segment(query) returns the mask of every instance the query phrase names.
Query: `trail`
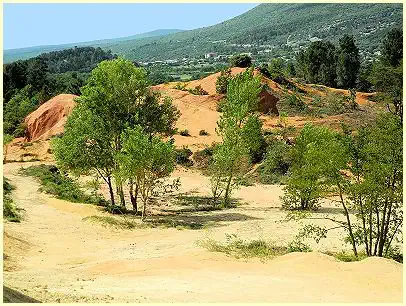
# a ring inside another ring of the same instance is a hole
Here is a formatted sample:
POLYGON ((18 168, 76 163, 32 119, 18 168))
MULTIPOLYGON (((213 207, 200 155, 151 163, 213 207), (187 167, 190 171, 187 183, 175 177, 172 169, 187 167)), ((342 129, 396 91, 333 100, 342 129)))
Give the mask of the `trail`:
MULTIPOLYGON (((295 227, 277 222, 284 216, 278 208, 278 186, 257 186, 245 187, 236 194, 246 204, 232 210, 200 213, 198 218, 216 220, 219 226, 198 230, 180 230, 172 228, 153 228, 126 230, 108 228, 81 220, 87 216, 105 214, 95 206, 58 200, 38 192, 39 184, 34 178, 17 175, 18 168, 33 163, 12 163, 4 165, 4 174, 16 188, 13 197, 18 206, 25 209, 24 220, 20 223, 4 223, 4 251, 6 255, 4 270, 4 285, 42 302, 253 302, 402 302, 402 265, 386 259, 372 258, 353 263, 344 263, 317 252, 307 253, 292 253, 263 263, 258 260, 238 260, 219 253, 212 253, 198 245, 197 241, 206 237, 223 238, 225 233, 236 233, 247 239, 254 239, 261 235, 274 238, 285 239, 294 235, 295 227)), ((207 185, 207 179, 196 173, 179 172, 185 191, 207 185)), ((333 240, 334 245, 341 250, 338 240, 333 240)), ((333 247, 327 243, 324 247, 333 247)))

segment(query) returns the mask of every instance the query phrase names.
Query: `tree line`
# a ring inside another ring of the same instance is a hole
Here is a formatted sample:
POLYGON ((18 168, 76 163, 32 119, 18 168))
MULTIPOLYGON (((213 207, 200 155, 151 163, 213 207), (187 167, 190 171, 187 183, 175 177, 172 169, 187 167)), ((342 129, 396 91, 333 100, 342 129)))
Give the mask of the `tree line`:
POLYGON ((100 48, 86 47, 74 48, 42 54, 34 58, 26 60, 20 60, 3 66, 3 89, 4 133, 11 134, 17 137, 23 136, 25 127, 22 125, 22 121, 29 113, 33 111, 41 104, 57 94, 63 93, 80 94, 80 89, 85 83, 90 71, 101 61, 116 58, 110 51, 104 51, 100 48))
POLYGON ((376 61, 372 63, 365 62, 361 64, 359 49, 353 36, 345 35, 340 39, 337 47, 329 41, 317 41, 310 44, 308 48, 299 52, 296 57, 296 76, 301 78, 310 83, 323 84, 327 86, 347 89, 354 88, 358 88, 365 91, 378 90, 380 80, 375 78, 386 79, 389 75, 380 76, 372 72, 382 66, 399 67, 403 56, 403 35, 401 29, 394 28, 388 32, 382 43, 380 50, 380 55, 376 61))

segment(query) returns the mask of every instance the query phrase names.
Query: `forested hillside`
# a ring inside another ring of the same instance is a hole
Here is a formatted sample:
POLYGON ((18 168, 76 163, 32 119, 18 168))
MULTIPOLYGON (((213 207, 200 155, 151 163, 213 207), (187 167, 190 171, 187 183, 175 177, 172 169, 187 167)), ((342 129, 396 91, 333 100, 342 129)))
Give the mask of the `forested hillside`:
MULTIPOLYGON (((189 58, 202 58, 206 53, 213 52, 226 55, 242 52, 248 52, 260 60, 264 58, 285 56, 286 60, 293 57, 295 53, 313 41, 324 39, 337 43, 340 37, 346 34, 354 36, 361 50, 361 57, 366 58, 373 57, 381 40, 390 28, 402 26, 402 4, 396 4, 290 4, 268 3, 259 5, 246 13, 229 20, 213 26, 188 31, 170 30, 161 30, 126 38, 88 42, 80 44, 83 45, 100 47, 106 50, 111 48, 112 52, 129 59, 139 61, 150 61, 189 58)), ((55 50, 58 46, 48 46, 11 50, 6 50, 4 54, 6 62, 37 55, 41 53, 55 50)), ((73 47, 75 43, 64 47, 73 47)))
POLYGON ((100 48, 86 47, 81 48, 75 48, 41 54, 41 55, 31 59, 17 61, 3 66, 3 111, 4 133, 12 134, 15 136, 22 136, 25 128, 21 123, 25 116, 37 108, 43 102, 55 95, 61 93, 80 94, 80 88, 84 85, 90 71, 101 61, 116 58, 110 51, 106 52, 100 48))
POLYGON ((150 37, 157 37, 179 32, 183 30, 175 29, 160 29, 148 32, 125 37, 110 39, 99 40, 87 42, 77 42, 68 44, 58 45, 53 45, 39 46, 23 48, 4 50, 4 60, 3 58, 4 63, 10 63, 17 60, 22 59, 26 59, 34 57, 42 53, 47 52, 51 52, 75 47, 84 47, 88 46, 97 47, 103 47, 107 44, 112 45, 128 40, 135 40, 142 39, 150 37))
POLYGON ((170 59, 188 57, 200 57, 209 52, 216 52, 220 54, 231 54, 237 52, 250 52, 259 56, 266 54, 273 56, 279 56, 284 55, 292 57, 294 53, 311 42, 318 39, 325 39, 335 42, 344 34, 354 35, 360 47, 362 57, 372 56, 389 28, 402 25, 402 6, 397 4, 272 4, 262 4, 244 14, 222 23, 209 27, 174 34, 159 38, 151 38, 135 41, 126 41, 120 44, 110 46, 113 52, 134 60, 143 61, 170 59))

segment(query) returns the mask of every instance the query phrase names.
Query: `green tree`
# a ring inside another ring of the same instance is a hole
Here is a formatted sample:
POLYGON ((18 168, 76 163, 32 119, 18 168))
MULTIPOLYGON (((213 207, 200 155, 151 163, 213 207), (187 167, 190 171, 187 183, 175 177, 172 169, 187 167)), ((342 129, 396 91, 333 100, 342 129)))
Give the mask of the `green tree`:
POLYGON ((121 136, 122 150, 118 152, 117 159, 119 165, 118 172, 118 176, 124 179, 135 181, 143 202, 142 219, 146 217, 146 208, 149 202, 150 198, 161 179, 167 177, 174 169, 176 156, 173 143, 171 141, 165 142, 161 141, 156 135, 151 137, 144 132, 142 127, 138 126, 133 129, 126 129, 121 136))
POLYGON ((297 75, 295 66, 293 62, 288 62, 286 69, 286 74, 290 77, 296 77, 296 75, 297 75))
MULTIPOLYGON (((334 196, 343 209, 346 221, 338 220, 332 217, 323 217, 339 225, 332 228, 344 228, 348 234, 346 241, 352 244, 354 255, 358 256, 358 247, 363 246, 368 256, 386 256, 391 252, 393 242, 401 238, 401 230, 403 222, 402 211, 403 189, 403 161, 402 125, 399 118, 388 113, 379 115, 376 122, 355 132, 346 129, 344 135, 331 131, 326 130, 324 140, 309 143, 306 147, 306 152, 303 156, 303 163, 308 171, 317 171, 319 183, 322 187, 324 197, 334 196)), ((322 233, 326 233, 329 229, 317 227, 322 233)), ((318 132, 313 134, 318 137, 318 132)))
POLYGON ((247 54, 237 54, 239 55, 234 55, 231 59, 231 65, 234 67, 239 67, 243 68, 250 67, 252 64, 251 57, 247 54))
POLYGON ((23 137, 25 128, 24 129, 23 122, 26 116, 37 108, 39 104, 38 97, 31 85, 28 85, 23 88, 17 91, 17 92, 4 107, 4 114, 3 120, 4 124, 3 128, 5 133, 12 134, 16 137, 23 137))
POLYGON ((403 57, 403 30, 395 28, 390 30, 384 40, 383 43, 381 52, 384 62, 394 67, 398 66, 403 57))
POLYGON ((47 64, 43 58, 38 57, 28 61, 27 72, 27 84, 29 84, 37 91, 41 90, 48 82, 47 76, 48 68, 47 64))
POLYGON ((371 74, 369 78, 374 87, 376 91, 383 93, 385 102, 389 111, 394 114, 398 116, 403 121, 403 65, 401 64, 397 67, 395 67, 388 65, 383 61, 377 61, 373 66, 371 74))
POLYGON ((282 199, 283 203, 283 207, 290 209, 295 209, 308 210, 317 208, 323 192, 322 184, 320 178, 320 165, 313 159, 308 158, 312 156, 309 152, 312 148, 321 146, 331 138, 331 133, 327 128, 314 126, 307 123, 296 138, 295 145, 291 151, 292 164, 290 168, 290 174, 285 189, 284 187, 285 193, 282 199))
POLYGON ((360 59, 359 50, 355 43, 354 36, 345 35, 339 40, 339 44, 337 62, 337 72, 338 86, 346 89, 355 87, 359 72, 360 68, 360 59))
POLYGON ((307 49, 297 55, 296 59, 299 75, 303 77, 307 82, 314 83, 320 83, 328 86, 335 87, 337 75, 336 71, 337 63, 337 58, 335 46, 330 41, 317 41, 311 43, 307 49))
POLYGON ((248 162, 249 149, 254 147, 253 143, 247 141, 247 135, 253 135, 257 134, 256 129, 260 128, 255 118, 255 110, 257 109, 261 87, 259 78, 253 76, 253 70, 249 69, 230 80, 227 90, 227 100, 222 109, 223 113, 218 123, 218 133, 222 138, 223 142, 215 148, 213 156, 213 170, 212 181, 214 198, 218 197, 219 192, 224 191, 224 204, 229 206, 232 187, 237 185, 236 175, 240 174, 248 162))
MULTIPOLYGON (((132 62, 119 58, 114 60, 101 62, 93 71, 86 86, 82 87, 82 94, 77 100, 78 105, 70 116, 63 136, 54 142, 54 151, 57 162, 62 166, 81 173, 92 170, 100 175, 109 186, 111 201, 114 206, 114 194, 112 188, 112 178, 114 178, 121 205, 125 207, 125 203, 121 176, 113 177, 119 167, 115 157, 117 153, 121 151, 121 135, 124 130, 141 124, 151 139, 154 133, 169 134, 173 132, 175 122, 179 116, 177 109, 171 104, 171 100, 167 98, 160 104, 160 96, 149 89, 147 76, 145 70, 135 67, 132 62), (87 159, 93 162, 86 163, 87 159)), ((132 201, 137 201, 132 192, 132 182, 130 182, 130 194, 132 201)))
POLYGON ((65 125, 63 137, 59 137, 53 138, 51 142, 52 150, 57 164, 59 168, 65 171, 70 171, 76 174, 96 174, 102 178, 107 185, 112 205, 115 205, 115 201, 112 180, 112 176, 116 166, 114 155, 114 144, 109 133, 105 132, 105 122, 98 116, 82 104, 78 103, 78 105, 74 108, 65 125))

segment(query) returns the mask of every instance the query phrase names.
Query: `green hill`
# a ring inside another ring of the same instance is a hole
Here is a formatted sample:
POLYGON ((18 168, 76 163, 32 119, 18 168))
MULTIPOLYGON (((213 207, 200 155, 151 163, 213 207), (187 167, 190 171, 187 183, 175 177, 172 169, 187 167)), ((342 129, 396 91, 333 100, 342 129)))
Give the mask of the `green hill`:
MULTIPOLYGON (((320 39, 326 39, 335 42, 344 34, 353 34, 360 48, 363 58, 371 58, 378 49, 383 37, 391 27, 402 27, 402 4, 308 4, 287 4, 269 3, 259 5, 247 12, 230 20, 208 27, 165 35, 150 35, 144 38, 140 37, 89 42, 85 45, 100 47, 104 49, 111 49, 113 53, 123 56, 132 60, 145 62, 150 61, 187 58, 200 58, 205 54, 211 52, 224 55, 228 55, 239 52, 250 52, 255 59, 278 57, 292 58, 297 50, 306 46, 312 41, 320 39)), ((36 55, 40 52, 48 52, 53 50, 41 50, 37 47, 26 51, 22 50, 16 55, 16 50, 5 50, 5 61, 36 55)), ((70 46, 81 44, 71 44, 70 46)))
POLYGON ((99 40, 86 42, 73 43, 58 45, 52 45, 38 46, 23 48, 3 50, 4 58, 4 63, 9 63, 21 59, 26 59, 34 57, 42 53, 57 51, 74 47, 74 46, 81 47, 91 46, 96 47, 102 47, 107 50, 106 46, 115 45, 130 40, 133 42, 137 40, 146 38, 151 37, 158 37, 179 32, 183 30, 175 29, 161 29, 148 32, 120 38, 99 40))
POLYGON ((344 34, 353 34, 356 38, 364 57, 369 57, 376 51, 388 29, 397 26, 402 27, 402 4, 280 4, 272 3, 270 4, 262 4, 243 14, 227 21, 213 26, 174 34, 159 38, 152 38, 135 41, 127 41, 117 45, 110 45, 113 52, 134 60, 143 61, 170 59, 186 57, 200 57, 209 52, 215 52, 221 54, 231 54, 237 52, 250 52, 254 55, 291 56, 302 47, 307 46, 312 40, 321 39, 327 39, 335 42, 344 34))

